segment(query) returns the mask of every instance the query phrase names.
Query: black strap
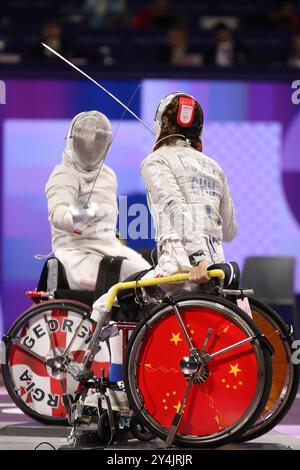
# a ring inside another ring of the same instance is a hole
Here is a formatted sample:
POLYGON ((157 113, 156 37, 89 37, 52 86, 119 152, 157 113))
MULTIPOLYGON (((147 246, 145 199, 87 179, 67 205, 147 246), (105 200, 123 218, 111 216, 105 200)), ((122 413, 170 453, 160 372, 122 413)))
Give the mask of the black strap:
POLYGON ((119 282, 121 266, 124 259, 127 259, 124 257, 119 257, 119 256, 114 258, 111 262, 110 269, 108 274, 106 288, 106 292, 114 285, 119 282))
POLYGON ((122 257, 118 257, 104 256, 99 264, 99 268, 95 287, 94 296, 94 301, 96 300, 105 293, 115 284, 119 281, 120 271, 122 262, 126 258, 122 257))
POLYGON ((100 262, 99 265, 97 278, 95 288, 94 295, 94 299, 96 300, 106 292, 105 288, 110 264, 113 258, 114 257, 108 256, 104 256, 100 262))

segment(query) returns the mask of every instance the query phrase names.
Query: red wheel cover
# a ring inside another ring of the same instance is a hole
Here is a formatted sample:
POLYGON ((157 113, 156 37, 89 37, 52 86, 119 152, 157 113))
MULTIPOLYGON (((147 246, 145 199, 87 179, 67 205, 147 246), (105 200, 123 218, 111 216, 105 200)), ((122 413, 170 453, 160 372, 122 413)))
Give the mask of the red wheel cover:
MULTIPOLYGON (((193 384, 190 391, 179 428, 179 433, 186 435, 205 436, 220 432, 232 426, 243 416, 252 402, 256 389, 258 377, 257 359, 250 342, 236 349, 216 357, 208 365, 209 373, 208 377, 203 384, 193 384)), ((150 416, 165 428, 169 429, 174 416, 180 405, 187 387, 187 382, 180 368, 180 361, 183 356, 189 355, 189 348, 175 314, 171 313, 158 321, 147 331, 142 343, 136 367, 137 385, 143 397, 143 404, 150 416)), ((210 327, 213 331, 206 350, 213 353, 244 339, 248 336, 244 332, 221 313, 207 308, 190 308, 180 310, 183 320, 194 345, 201 349, 210 327)))

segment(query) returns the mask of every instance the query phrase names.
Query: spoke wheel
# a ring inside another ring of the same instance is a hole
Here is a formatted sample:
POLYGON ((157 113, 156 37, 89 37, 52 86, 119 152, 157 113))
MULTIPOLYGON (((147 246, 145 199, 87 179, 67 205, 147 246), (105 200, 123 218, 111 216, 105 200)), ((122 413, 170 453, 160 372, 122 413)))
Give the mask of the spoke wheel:
MULTIPOLYGON (((174 443, 181 446, 216 447, 232 441, 234 437, 244 433, 259 416, 268 399, 271 383, 271 362, 270 353, 259 339, 260 332, 257 327, 246 314, 233 304, 211 296, 180 296, 176 302, 185 327, 194 346, 201 350, 209 329, 213 329, 206 350, 212 354, 245 339, 257 337, 253 340, 213 358, 205 367, 200 367, 194 376, 174 443)), ((189 356, 189 347, 173 310, 172 306, 163 306, 155 310, 152 317, 144 322, 133 332, 127 350, 125 370, 125 385, 133 411, 139 413, 139 417, 149 431, 165 440, 176 412, 178 412, 187 387, 187 378, 180 366, 182 358, 189 356)))
POLYGON ((289 328, 280 316, 271 308, 257 299, 250 297, 249 300, 252 313, 253 319, 260 329, 270 342, 274 350, 272 358, 273 373, 272 384, 268 400, 259 418, 245 434, 239 438, 239 442, 258 438, 276 426, 284 417, 290 409, 296 398, 299 386, 300 366, 292 363, 292 345, 294 340, 289 331, 289 328))
MULTIPOLYGON (((63 392, 69 393, 75 401, 79 383, 64 370, 64 358, 66 354, 75 362, 80 362, 87 347, 95 325, 89 318, 89 307, 77 302, 67 301, 49 301, 32 307, 19 317, 7 333, 6 360, 2 367, 3 379, 9 394, 16 404, 25 414, 38 421, 49 424, 67 424, 66 412, 62 399, 63 392)), ((101 366, 108 371, 109 361, 109 354, 106 343, 101 343, 102 348, 97 354, 92 367, 95 374, 100 376, 101 366)))

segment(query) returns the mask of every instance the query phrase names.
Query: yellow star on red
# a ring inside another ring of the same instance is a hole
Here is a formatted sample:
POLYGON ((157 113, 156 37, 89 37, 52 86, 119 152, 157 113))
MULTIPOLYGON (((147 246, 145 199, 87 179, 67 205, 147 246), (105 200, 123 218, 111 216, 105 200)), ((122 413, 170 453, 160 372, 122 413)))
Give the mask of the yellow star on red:
MULTIPOLYGON (((181 402, 179 400, 177 404, 178 405, 173 405, 173 409, 174 408, 176 409, 176 413, 180 413, 179 412, 181 406, 181 402)), ((185 407, 187 405, 184 405, 184 409, 185 407)), ((184 411, 183 412, 184 414, 184 411)))
POLYGON ((230 369, 229 373, 232 374, 230 373, 234 374, 235 377, 237 377, 237 375, 239 372, 243 372, 242 371, 240 368, 239 370, 238 363, 234 364, 236 365, 231 365, 230 363, 230 369))
POLYGON ((178 342, 182 342, 183 341, 180 337, 180 333, 176 334, 172 333, 172 339, 171 337, 170 342, 174 342, 174 343, 177 347, 178 342))

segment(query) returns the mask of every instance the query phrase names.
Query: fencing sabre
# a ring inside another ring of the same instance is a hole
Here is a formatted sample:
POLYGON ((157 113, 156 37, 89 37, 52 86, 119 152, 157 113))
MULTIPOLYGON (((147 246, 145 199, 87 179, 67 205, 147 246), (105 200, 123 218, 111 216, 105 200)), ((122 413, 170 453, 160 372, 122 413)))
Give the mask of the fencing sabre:
MULTIPOLYGON (((98 171, 96 175, 90 192, 87 200, 85 204, 84 208, 88 208, 88 205, 92 194, 96 183, 102 168, 104 161, 104 159, 100 164, 98 171)), ((125 109, 124 107, 123 113, 118 123, 113 135, 110 146, 111 147, 115 139, 121 124, 124 118, 127 111, 126 107, 125 109)), ((140 83, 139 83, 130 98, 127 104, 127 107, 129 107, 133 99, 137 92, 140 87, 140 83)))
POLYGON ((80 73, 91 81, 103 91, 106 93, 113 99, 118 103, 136 119, 149 131, 155 136, 155 132, 138 116, 127 106, 114 95, 110 92, 103 86, 95 80, 89 75, 63 56, 49 46, 43 42, 41 44, 47 49, 80 73))

